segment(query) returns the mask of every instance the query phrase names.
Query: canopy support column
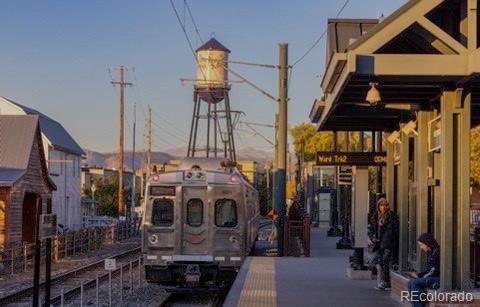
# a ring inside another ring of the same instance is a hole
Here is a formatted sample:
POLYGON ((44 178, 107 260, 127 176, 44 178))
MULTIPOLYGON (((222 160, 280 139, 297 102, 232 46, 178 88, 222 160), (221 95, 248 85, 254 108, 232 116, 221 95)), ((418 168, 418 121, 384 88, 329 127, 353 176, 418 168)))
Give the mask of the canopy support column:
MULTIPOLYGON (((400 163, 398 167, 398 176, 397 180, 398 184, 397 191, 398 199, 397 204, 399 220, 399 269, 404 270, 408 269, 408 241, 409 235, 408 226, 409 186, 409 173, 408 175, 409 167, 409 136, 400 130, 400 163)), ((401 124, 401 128, 403 128, 404 124, 401 124)))
POLYGON ((391 206, 397 207, 397 204, 395 204, 395 192, 394 165, 395 161, 394 160, 394 143, 387 141, 386 144, 387 159, 386 164, 386 196, 387 200, 391 203, 391 206))
MULTIPOLYGON (((415 153, 415 180, 417 185, 416 206, 416 235, 417 239, 419 235, 428 231, 428 202, 429 204, 428 193, 429 174, 428 170, 431 163, 431 155, 428 149, 428 123, 432 116, 432 112, 424 111, 420 111, 417 115, 417 130, 418 134, 416 138, 415 153)), ((426 255, 420 251, 417 246, 416 259, 416 265, 415 269, 418 271, 422 271, 426 263, 426 255)))
POLYGON ((442 118, 441 127, 441 196, 442 194, 440 217, 441 273, 441 288, 445 290, 456 289, 467 290, 469 286, 470 265, 469 260, 470 254, 469 247, 470 173, 470 118, 471 94, 465 95, 462 88, 454 91, 445 91, 441 98, 441 114, 442 118))

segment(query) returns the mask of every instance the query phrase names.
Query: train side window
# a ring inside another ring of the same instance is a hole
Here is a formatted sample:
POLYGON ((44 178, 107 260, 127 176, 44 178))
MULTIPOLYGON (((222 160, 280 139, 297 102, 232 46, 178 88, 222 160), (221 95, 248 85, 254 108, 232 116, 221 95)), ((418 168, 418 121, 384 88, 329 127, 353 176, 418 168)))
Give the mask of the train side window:
POLYGON ((152 224, 155 226, 169 226, 173 224, 173 218, 174 210, 173 201, 169 199, 155 199, 153 203, 152 210, 152 224))
POLYGON ((201 226, 203 223, 203 203, 201 199, 190 199, 187 203, 187 224, 191 226, 196 227, 201 226))
POLYGON ((230 199, 221 199, 216 201, 215 206, 215 223, 217 227, 233 227, 237 226, 238 219, 237 218, 237 207, 235 201, 230 199))

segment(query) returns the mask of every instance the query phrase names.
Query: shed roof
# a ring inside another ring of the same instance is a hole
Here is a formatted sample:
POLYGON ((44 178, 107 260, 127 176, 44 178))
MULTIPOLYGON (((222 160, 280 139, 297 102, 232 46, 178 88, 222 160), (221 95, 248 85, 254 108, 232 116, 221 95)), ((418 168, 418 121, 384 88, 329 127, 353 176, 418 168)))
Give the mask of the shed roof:
POLYGON ((50 142, 54 148, 74 154, 79 155, 85 155, 85 153, 79 145, 60 123, 56 121, 44 114, 36 110, 26 106, 4 97, 0 97, 2 99, 6 102, 14 105, 23 110, 26 114, 33 115, 38 115, 39 118, 40 128, 50 142))
MULTIPOLYGON (((39 129, 39 115, 0 115, 0 186, 11 186, 24 175, 28 168, 31 153, 35 138, 39 137, 39 148, 41 145, 41 139, 39 129)), ((55 190, 55 186, 48 175, 43 152, 40 148, 39 153, 41 157, 43 175, 49 185, 55 190)))

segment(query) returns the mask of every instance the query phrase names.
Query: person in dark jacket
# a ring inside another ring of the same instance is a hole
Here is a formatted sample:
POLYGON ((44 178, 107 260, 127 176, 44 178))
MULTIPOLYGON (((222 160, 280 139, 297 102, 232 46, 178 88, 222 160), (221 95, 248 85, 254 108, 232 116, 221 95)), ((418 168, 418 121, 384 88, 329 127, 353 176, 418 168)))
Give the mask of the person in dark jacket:
POLYGON ((427 266, 425 270, 417 275, 418 278, 411 279, 409 282, 409 288, 411 300, 415 307, 425 306, 425 304, 419 300, 420 293, 426 289, 436 289, 439 287, 440 277, 440 246, 431 233, 423 233, 417 240, 419 246, 422 251, 427 253, 427 266))
POLYGON ((391 261, 393 252, 398 248, 398 216, 390 208, 389 202, 385 198, 381 198, 377 203, 377 211, 378 209, 376 227, 376 241, 375 243, 378 247, 378 257, 381 268, 380 273, 381 275, 380 282, 375 289, 382 290, 389 290, 391 289, 389 272, 390 274, 390 261, 391 261))

